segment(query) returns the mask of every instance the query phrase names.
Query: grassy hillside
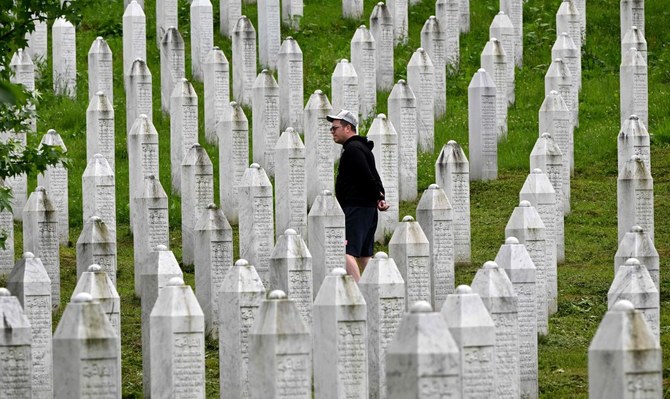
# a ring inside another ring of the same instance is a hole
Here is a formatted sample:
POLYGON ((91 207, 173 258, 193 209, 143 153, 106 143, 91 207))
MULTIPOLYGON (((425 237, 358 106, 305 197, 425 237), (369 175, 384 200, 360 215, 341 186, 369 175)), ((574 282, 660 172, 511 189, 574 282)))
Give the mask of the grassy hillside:
MULTIPOLYGON (((606 309, 606 294, 613 277, 613 258, 617 247, 616 202, 616 138, 619 128, 619 2, 615 0, 588 1, 586 43, 582 51, 583 87, 580 96, 580 127, 575 132, 575 175, 572 182, 572 214, 566 218, 566 263, 559 267, 559 312, 550 319, 550 335, 541 339, 539 348, 540 390, 543 397, 587 397, 587 347, 606 309)), ((42 93, 38 125, 40 134, 53 127, 61 134, 74 162, 70 172, 70 240, 75 243, 82 227, 81 176, 85 167, 85 113, 87 106, 87 51, 97 35, 105 38, 114 52, 116 133, 118 256, 118 290, 122 297, 123 397, 141 397, 140 301, 133 297, 132 237, 128 230, 128 163, 126 151, 125 106, 122 71, 122 0, 114 0, 92 4, 77 32, 78 82, 77 101, 51 95, 51 64, 45 65, 37 86, 42 93)), ((524 6, 524 68, 516 73, 516 105, 509 110, 509 138, 499 146, 499 180, 485 183, 476 182, 471 185, 472 223, 472 265, 457 269, 457 283, 469 283, 477 268, 486 260, 493 259, 504 239, 504 226, 518 200, 518 193, 528 172, 530 151, 538 135, 538 111, 544 96, 544 75, 551 60, 551 49, 555 36, 555 15, 561 0, 533 0, 524 6)), ((662 344, 670 344, 670 296, 670 275, 665 271, 670 257, 668 211, 670 164, 670 67, 670 31, 666 30, 667 12, 662 1, 648 1, 646 27, 649 56, 649 129, 652 134, 652 168, 655 180, 656 247, 661 257, 662 344)), ((340 3, 336 0, 306 0, 301 32, 283 30, 282 37, 292 35, 303 49, 305 64, 305 100, 318 88, 330 95, 330 77, 338 58, 349 58, 349 43, 357 26, 366 23, 375 2, 366 1, 364 21, 345 21, 340 18, 340 3)), ((434 162, 442 145, 452 138, 467 147, 467 85, 479 66, 479 57, 488 37, 488 26, 498 10, 498 0, 472 0, 471 5, 471 32, 461 37, 461 66, 447 81, 448 116, 436 123, 436 152, 419 156, 419 190, 425 189, 434 179, 434 162)), ((147 63, 153 74, 154 122, 160 136, 161 180, 169 193, 169 119, 160 112, 159 55, 155 45, 155 1, 147 0, 147 63)), ((410 38, 408 44, 395 49, 395 79, 405 78, 406 65, 413 51, 420 45, 419 33, 425 20, 435 12, 433 0, 426 0, 409 9, 410 38)), ((61 249, 63 307, 75 285, 75 250, 72 246, 61 249)), ((212 342, 207 345, 207 397, 218 397, 218 343, 212 342)), ((170 194, 171 245, 179 260, 181 252, 179 198, 170 194)), ((189 6, 185 0, 179 0, 179 27, 187 45, 186 71, 190 71, 189 6)), ((205 144, 214 165, 216 180, 215 196, 218 203, 218 150, 205 144)), ((232 64, 231 43, 216 34, 215 41, 232 64)), ((195 82, 201 109, 200 136, 204 144, 202 84, 195 82)), ((243 5, 243 11, 257 26, 256 5, 243 5)), ((387 92, 378 93, 378 112, 386 112, 387 92)), ((414 213, 416 203, 402 203, 401 216, 414 213)), ((665 350, 664 380, 668 386, 670 355, 665 350)), ((21 254, 21 225, 17 225, 16 254, 21 254)), ((193 269, 184 269, 187 282, 193 283, 193 269)), ((218 0, 215 4, 215 32, 218 32, 218 0)), ((29 139, 38 142, 38 135, 29 139)))

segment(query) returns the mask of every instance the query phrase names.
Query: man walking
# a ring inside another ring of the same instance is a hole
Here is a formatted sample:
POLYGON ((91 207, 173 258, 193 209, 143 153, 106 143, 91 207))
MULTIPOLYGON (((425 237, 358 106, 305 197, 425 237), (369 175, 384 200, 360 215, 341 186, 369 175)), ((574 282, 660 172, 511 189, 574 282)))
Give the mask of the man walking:
POLYGON ((351 112, 346 110, 341 110, 337 115, 327 115, 327 119, 331 124, 331 133, 335 142, 343 146, 335 185, 336 197, 345 214, 346 246, 346 269, 348 274, 352 275, 355 281, 359 280, 361 270, 365 268, 373 254, 374 236, 378 220, 377 210, 384 211, 390 207, 385 201, 385 191, 379 175, 376 169, 374 157, 371 151, 374 144, 365 137, 359 136, 356 131, 358 123, 357 117, 351 112))

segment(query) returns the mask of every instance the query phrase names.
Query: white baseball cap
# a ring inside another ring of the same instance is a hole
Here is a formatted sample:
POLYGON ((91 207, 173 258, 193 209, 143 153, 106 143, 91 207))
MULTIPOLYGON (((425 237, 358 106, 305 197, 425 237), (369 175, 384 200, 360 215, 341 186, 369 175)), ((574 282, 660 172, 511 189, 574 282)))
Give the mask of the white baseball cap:
POLYGON ((346 122, 352 125, 356 128, 358 124, 358 120, 356 116, 350 111, 342 109, 338 114, 334 115, 327 115, 326 119, 330 122, 334 120, 341 120, 346 122))

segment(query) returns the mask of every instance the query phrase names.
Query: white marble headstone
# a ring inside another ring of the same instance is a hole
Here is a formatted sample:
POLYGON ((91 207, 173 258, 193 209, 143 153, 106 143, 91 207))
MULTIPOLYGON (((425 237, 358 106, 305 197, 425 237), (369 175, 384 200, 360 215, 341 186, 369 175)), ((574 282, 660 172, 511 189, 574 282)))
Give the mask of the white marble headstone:
POLYGON ((375 238, 376 241, 384 241, 384 237, 388 234, 391 234, 394 230, 399 218, 399 180, 398 176, 399 170, 398 163, 399 159, 398 136, 394 126, 384 114, 379 114, 374 120, 368 131, 367 135, 368 139, 374 143, 372 151, 375 161, 376 167, 385 190, 385 202, 390 206, 388 210, 384 211, 377 211, 379 216, 375 238))
POLYGON ((509 59, 502 44, 497 38, 493 37, 486 44, 480 56, 480 60, 481 68, 487 71, 495 84, 496 90, 496 109, 498 140, 507 137, 508 128, 507 127, 508 104, 507 95, 507 64, 509 59))
POLYGON ((444 31, 446 41, 445 54, 445 63, 455 70, 458 69, 460 58, 460 24, 461 20, 460 3, 461 0, 437 0, 435 3, 435 15, 444 31))
MULTIPOLYGON (((564 159, 562 151, 548 132, 543 132, 537 140, 530 154, 530 170, 538 168, 545 172, 549 178, 556 193, 556 197, 562 201, 563 211, 563 215, 568 215, 570 212, 570 180, 564 170, 564 159)), ((559 237, 557 251, 557 258, 559 263, 563 262, 565 257, 564 252, 564 245, 561 244, 564 240, 559 237)))
POLYGON ((647 269, 651 277, 655 284, 658 290, 660 277, 659 272, 660 266, 659 255, 655 247, 653 242, 645 231, 639 226, 632 226, 630 230, 626 233, 620 241, 617 251, 614 258, 614 270, 615 274, 620 266, 624 264, 630 258, 637 258, 647 269))
POLYGON ((91 295, 94 301, 99 302, 108 318, 110 323, 114 329, 117 336, 121 338, 120 298, 115 286, 108 273, 99 264, 90 264, 87 268, 79 277, 71 297, 71 302, 80 293, 85 292, 91 295))
POLYGON ((514 28, 515 38, 514 54, 514 63, 516 67, 521 68, 523 64, 523 0, 500 0, 500 10, 504 12, 508 15, 514 28))
POLYGON ((380 2, 375 5, 369 19, 370 25, 370 31, 376 43, 376 86, 377 90, 388 91, 394 86, 394 35, 393 18, 387 5, 382 2, 380 2))
POLYGON ((434 150, 434 129, 435 121, 434 108, 435 99, 432 94, 434 90, 435 82, 435 69, 428 53, 422 48, 418 48, 413 54, 407 66, 407 82, 416 98, 416 127, 419 150, 430 152, 434 150))
POLYGON ((620 120, 622 125, 630 115, 636 114, 646 127, 649 127, 648 118, 648 67, 641 53, 633 47, 623 54, 620 69, 620 120))
POLYGON ((321 190, 334 190, 334 175, 333 154, 335 146, 330 131, 330 124, 325 117, 332 112, 332 107, 326 95, 320 90, 316 90, 310 97, 305 107, 304 116, 304 141, 306 153, 307 189, 307 202, 310 207, 321 190))
MULTIPOLYGON (((307 201, 305 159, 305 148, 299 135, 293 128, 289 127, 280 136, 275 147, 275 220, 277 236, 285 230, 290 228, 303 235, 307 235, 307 201)), ((289 290, 283 290, 290 295, 289 290)))
POLYGON ((219 142, 219 188, 221 208, 231 224, 238 224, 238 188, 241 179, 249 163, 249 125, 248 120, 241 105, 233 100, 230 104, 230 112, 225 112, 223 119, 219 122, 217 131, 219 142))
POLYGON ((556 31, 560 37, 565 32, 573 40, 574 44, 578 51, 577 57, 578 69, 579 73, 576 75, 578 91, 581 88, 581 57, 582 39, 581 18, 575 2, 572 0, 563 0, 556 14, 556 31))
POLYGON ((198 126, 199 122, 198 107, 198 95, 189 81, 184 78, 180 78, 176 83, 170 97, 170 149, 171 181, 172 193, 181 194, 181 165, 187 153, 193 144, 198 143, 198 126))
POLYGON ((220 0, 220 34, 225 37, 232 38, 234 29, 237 22, 242 15, 242 0, 220 0))
POLYGON ((407 43, 409 34, 408 25, 408 12, 409 0, 387 0, 386 4, 392 17, 394 28, 394 45, 403 44, 407 43))
POLYGON ((113 105, 113 68, 112 53, 110 47, 102 37, 98 36, 94 41, 91 46, 88 53, 88 98, 90 102, 98 92, 102 91, 113 105))
MULTIPOLYGON (((558 36, 556 41, 552 47, 552 59, 561 59, 570 72, 570 77, 571 91, 569 95, 564 89, 552 87, 547 89, 545 79, 545 96, 551 90, 557 90, 562 95, 573 115, 573 123, 575 127, 579 127, 579 94, 581 82, 581 52, 572 39, 565 31, 558 36)), ((557 76, 556 74, 547 72, 547 75, 557 76)))
POLYGON ((274 176, 275 163, 274 158, 275 146, 280 134, 280 104, 287 101, 287 99, 280 97, 280 89, 270 70, 263 69, 256 79, 253 86, 252 125, 253 126, 252 137, 252 142, 253 162, 260 164, 270 176, 274 176))
POLYGON ((342 17, 349 19, 355 19, 353 20, 360 19, 363 15, 363 0, 342 0, 342 17))
POLYGON ((338 110, 343 109, 351 111, 355 115, 359 115, 360 106, 359 105, 358 91, 359 79, 353 64, 346 59, 342 59, 337 62, 334 72, 331 77, 331 88, 332 110, 338 110))
POLYGON ((190 15, 191 63, 192 79, 198 81, 204 81, 204 76, 203 65, 214 44, 213 23, 213 14, 212 3, 208 0, 193 0, 190 5, 190 15))
POLYGON ((262 67, 276 70, 278 53, 280 48, 281 39, 280 0, 257 0, 258 20, 258 29, 259 62, 262 67))
POLYGON ((625 34, 631 26, 636 26, 644 36, 645 32, 645 5, 644 7, 645 0, 620 0, 620 37, 623 38, 625 34))
POLYGON ((29 398, 33 397, 32 360, 31 348, 33 339, 31 332, 31 325, 22 308, 17 297, 13 296, 7 288, 0 288, 0 318, 4 321, 0 326, 0 365, 0 383, 4 397, 29 398))
POLYGON ((620 242, 626 232, 633 226, 639 226, 645 230, 653 243, 654 239, 654 194, 653 179, 643 160, 638 155, 633 155, 619 172, 617 181, 618 235, 618 241, 620 242))
POLYGON ((152 75, 146 63, 143 59, 136 59, 132 63, 126 81, 126 128, 129 135, 131 130, 137 118, 141 115, 145 115, 151 120, 153 120, 153 98, 152 91, 153 87, 152 80, 152 75))
POLYGON ((377 79, 376 75, 377 53, 377 43, 370 30, 365 27, 365 25, 360 25, 356 31, 351 41, 350 48, 350 58, 358 76, 359 102, 360 109, 358 109, 363 120, 373 115, 377 105, 376 96, 377 91, 376 86, 377 79))
POLYGON ((421 31, 421 46, 427 53, 433 62, 435 74, 434 97, 434 115, 436 119, 443 117, 446 112, 446 90, 446 37, 445 26, 435 16, 431 16, 426 21, 421 31))
MULTIPOLYGON (((50 198, 58 213, 58 224, 59 240, 62 245, 67 244, 69 240, 69 212, 68 208, 69 204, 68 187, 68 170, 61 164, 53 166, 48 166, 44 173, 38 175, 37 180, 37 185, 45 188, 50 195, 50 198)), ((67 149, 60 135, 54 129, 49 129, 46 134, 42 137, 39 148, 41 148, 46 145, 57 147, 66 155, 67 149)), ((5 244, 5 250, 11 249, 13 253, 13 229, 10 238, 5 244)), ((3 211, 0 215, 0 220, 6 217, 2 215, 3 211)))
POLYGON ((137 0, 132 0, 125 9, 123 16, 123 72, 124 76, 128 75, 134 60, 138 59, 147 60, 146 51, 146 16, 141 5, 137 0))
POLYGON ((230 80, 229 63, 221 48, 214 46, 208 53, 202 65, 204 77, 204 115, 205 137, 207 142, 211 144, 218 144, 217 130, 217 126, 229 106, 230 98, 230 80))
POLYGON ((159 172, 159 138, 158 133, 153 124, 150 117, 145 114, 141 114, 137 118, 130 131, 127 138, 128 152, 128 164, 130 209, 131 231, 133 227, 133 221, 136 216, 137 211, 134 199, 143 192, 145 178, 151 175, 158 176, 159 172))
POLYGON ((181 165, 182 173, 181 189, 182 195, 181 199, 182 263, 185 265, 192 265, 194 261, 196 244, 195 241, 195 227, 198 223, 198 219, 202 213, 214 200, 214 187, 213 166, 205 148, 195 142, 186 154, 181 165))
MULTIPOLYGON (((280 110, 280 127, 281 131, 285 131, 289 126, 299 132, 303 132, 304 109, 304 88, 303 65, 303 54, 301 49, 296 40, 289 36, 283 41, 278 53, 277 70, 279 89, 279 95, 282 100, 279 104, 280 110)), ((287 0, 283 2, 284 5, 297 2, 302 3, 302 0, 287 0)))
POLYGON ((76 76, 77 72, 76 63, 76 31, 72 23, 63 18, 57 18, 52 25, 52 62, 53 86, 54 92, 58 95, 64 95, 73 98, 76 96, 76 76))
POLYGON ((646 63, 647 61, 647 42, 645 38, 643 33, 635 26, 631 26, 627 31, 623 37, 621 41, 621 53, 622 59, 625 54, 630 48, 635 47, 642 55, 646 63))
MULTIPOLYGON (((171 26, 162 37, 160 45, 160 71, 161 93, 161 102, 163 113, 170 113, 171 97, 176 84, 185 77, 185 47, 183 38, 175 26, 171 26)), ((158 0, 166 2, 172 0, 158 0)))
POLYGON ((237 21, 234 27, 232 35, 232 51, 233 73, 233 98, 239 103, 245 105, 251 105, 253 96, 252 87, 257 74, 256 69, 256 31, 252 23, 246 16, 242 15, 237 21))
POLYGON ((287 0, 282 2, 282 24, 294 30, 300 30, 300 21, 303 16, 304 12, 304 4, 303 0, 287 0))
POLYGON ((89 160, 93 158, 95 154, 100 154, 106 158, 112 171, 115 171, 115 113, 114 108, 108 97, 102 91, 98 91, 91 99, 86 112, 86 141, 87 145, 86 158, 89 160))
POLYGON ((82 176, 82 184, 83 219, 86 220, 93 216, 99 216, 105 223, 111 234, 116 237, 116 206, 115 175, 105 157, 100 154, 95 154, 89 161, 87 166, 82 176))
POLYGON ((83 273, 87 271, 90 265, 95 264, 99 265, 102 271, 108 275, 113 285, 116 285, 117 261, 117 249, 116 238, 109 230, 107 226, 99 216, 91 216, 86 222, 78 239, 76 244, 77 266, 76 275, 78 280, 83 273))
POLYGON ((407 308, 417 301, 423 301, 432 302, 433 278, 432 261, 429 242, 419 223, 410 216, 405 216, 397 226, 389 243, 389 256, 394 259, 405 282, 406 292, 406 304, 407 308))
POLYGON ((497 180, 498 162, 498 151, 497 147, 499 134, 497 114, 497 89, 491 75, 481 67, 473 76, 468 89, 468 112, 470 168, 470 181, 484 180, 497 180))
POLYGON ((515 65, 514 61, 515 47, 515 33, 513 24, 506 12, 500 11, 493 19, 489 29, 489 38, 495 38, 499 40, 507 57, 507 89, 507 97, 508 105, 515 104, 515 65))
MULTIPOLYGON (((396 84, 390 94, 387 101, 388 107, 389 120, 396 130, 398 137, 398 188, 400 201, 414 201, 417 197, 417 144, 420 139, 419 135, 422 131, 417 128, 419 111, 417 108, 417 100, 411 88, 406 81, 401 79, 396 84)), ((429 133, 425 128, 424 132, 429 133)), ((426 144, 431 141, 426 140, 426 144)))

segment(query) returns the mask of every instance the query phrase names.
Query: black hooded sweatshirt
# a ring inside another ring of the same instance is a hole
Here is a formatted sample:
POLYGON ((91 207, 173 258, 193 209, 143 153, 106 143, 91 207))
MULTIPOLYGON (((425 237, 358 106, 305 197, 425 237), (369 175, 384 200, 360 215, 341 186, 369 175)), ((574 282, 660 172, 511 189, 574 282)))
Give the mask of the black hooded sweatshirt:
POLYGON ((337 200, 342 207, 349 206, 376 207, 378 200, 384 199, 384 195, 385 191, 375 165, 375 160, 371 151, 374 145, 373 141, 369 141, 366 137, 355 135, 348 139, 343 145, 335 187, 337 200))

